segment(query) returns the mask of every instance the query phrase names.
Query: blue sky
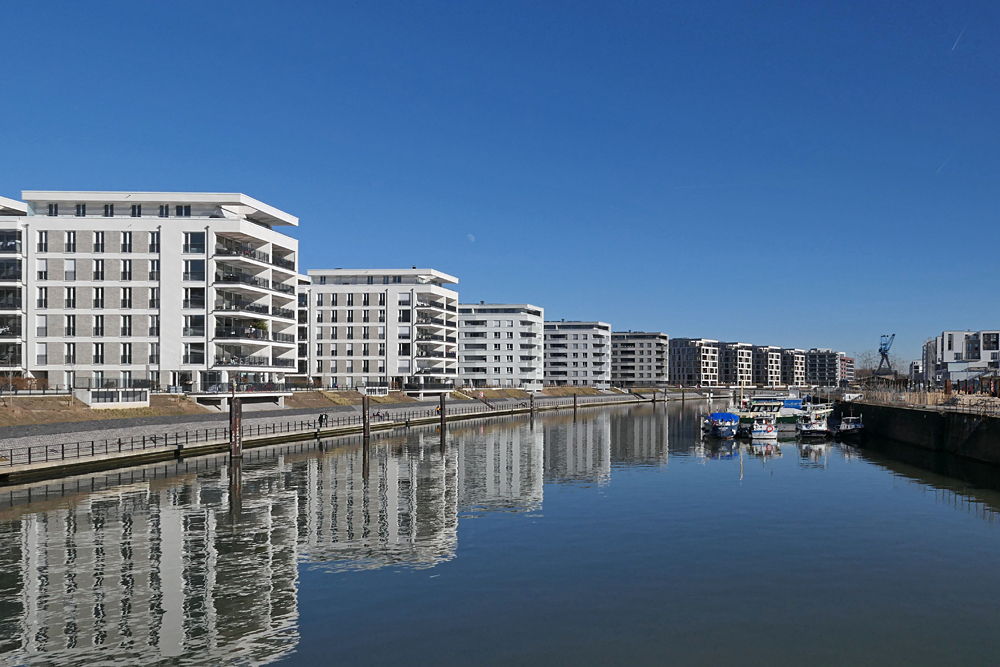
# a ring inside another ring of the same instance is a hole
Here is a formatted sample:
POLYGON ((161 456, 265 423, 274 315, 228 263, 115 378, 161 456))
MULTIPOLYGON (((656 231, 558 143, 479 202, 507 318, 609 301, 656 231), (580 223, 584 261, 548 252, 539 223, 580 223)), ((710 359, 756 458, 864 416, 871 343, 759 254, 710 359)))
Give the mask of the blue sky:
POLYGON ((1000 87, 1000 15, 993 4, 965 2, 551 3, 85 3, 7 2, 0 9, 3 23, 0 194, 16 198, 22 189, 241 191, 301 217, 302 268, 429 266, 457 275, 463 300, 536 302, 554 319, 604 319, 617 328, 801 347, 822 346, 853 352, 876 347, 881 333, 897 333, 895 351, 914 359, 924 338, 947 328, 997 327, 994 305, 1000 281, 993 256, 1000 205, 1000 87))

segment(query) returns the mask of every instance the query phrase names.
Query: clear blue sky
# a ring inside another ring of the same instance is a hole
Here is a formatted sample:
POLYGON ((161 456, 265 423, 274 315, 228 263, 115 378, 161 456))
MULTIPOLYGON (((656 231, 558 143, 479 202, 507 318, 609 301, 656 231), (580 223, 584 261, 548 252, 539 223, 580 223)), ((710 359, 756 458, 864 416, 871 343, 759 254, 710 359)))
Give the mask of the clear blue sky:
POLYGON ((1000 15, 994 2, 824 2, 485 3, 173 2, 68 3, 8 2, 3 5, 0 194, 16 198, 22 189, 241 191, 301 217, 302 268, 430 266, 459 276, 462 299, 542 304, 551 319, 604 319, 616 327, 787 346, 827 346, 854 352, 877 346, 879 334, 897 332, 896 352, 913 359, 925 338, 945 328, 998 327, 996 247, 1000 175, 1000 15))

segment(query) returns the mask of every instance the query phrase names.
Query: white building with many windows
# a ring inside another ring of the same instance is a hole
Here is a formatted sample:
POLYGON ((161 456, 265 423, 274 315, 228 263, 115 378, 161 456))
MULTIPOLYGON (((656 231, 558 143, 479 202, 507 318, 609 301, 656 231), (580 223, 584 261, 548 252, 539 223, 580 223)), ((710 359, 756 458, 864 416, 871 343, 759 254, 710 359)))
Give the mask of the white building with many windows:
POLYGON ((669 366, 670 370, 670 383, 679 385, 692 386, 718 386, 720 382, 719 365, 720 347, 718 340, 706 339, 675 338, 670 340, 669 366))
POLYGON ((546 385, 557 386, 588 386, 600 388, 609 388, 611 383, 610 324, 598 321, 587 322, 562 320, 545 322, 544 351, 544 380, 546 385))
POLYGON ((334 269, 308 270, 312 285, 300 288, 308 303, 308 370, 314 386, 344 389, 371 387, 383 387, 420 396, 448 391, 454 388, 458 374, 458 292, 446 286, 457 284, 457 278, 433 269, 334 269))
POLYGON ((612 358, 612 384, 619 387, 647 387, 664 386, 668 380, 669 339, 667 334, 660 332, 629 332, 612 332, 611 354, 612 358))
POLYGON ((720 368, 719 377, 720 384, 732 386, 741 386, 748 387, 753 386, 753 345, 747 343, 733 342, 719 343, 720 368))
POLYGON ((956 382, 966 380, 970 380, 1000 368, 1000 330, 959 331, 951 330, 925 341, 921 366, 923 381, 930 385, 942 385, 947 381, 956 382))
POLYGON ((459 304, 459 384, 468 387, 488 387, 519 388, 532 391, 541 391, 544 380, 543 349, 544 309, 530 304, 459 304))
POLYGON ((90 192, 25 191, 22 202, 0 201, 0 319, 21 337, 4 339, 0 351, 19 375, 46 380, 50 386, 69 385, 80 387, 136 386, 179 387, 198 392, 233 381, 243 384, 280 382, 295 365, 295 283, 298 241, 277 230, 298 225, 298 218, 239 193, 90 192))
POLYGON ((802 349, 783 349, 781 352, 781 383, 787 386, 802 386, 806 384, 806 351, 802 349))

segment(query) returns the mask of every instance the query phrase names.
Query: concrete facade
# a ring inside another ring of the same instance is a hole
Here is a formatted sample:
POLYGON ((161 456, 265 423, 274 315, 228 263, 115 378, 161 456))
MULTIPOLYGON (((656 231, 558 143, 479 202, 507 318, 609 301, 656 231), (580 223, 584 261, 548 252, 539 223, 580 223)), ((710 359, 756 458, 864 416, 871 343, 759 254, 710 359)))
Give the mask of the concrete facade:
POLYGON ((801 386, 806 384, 806 351, 801 349, 783 349, 781 352, 781 383, 787 386, 801 386))
POLYGON ((611 355, 612 370, 611 381, 614 386, 623 387, 665 386, 669 380, 669 336, 661 332, 630 332, 612 332, 611 355))
POLYGON ((480 304, 460 304, 458 309, 459 366, 458 381, 461 386, 519 388, 531 391, 541 391, 544 381, 544 309, 530 304, 480 304))
POLYGON ((754 384, 759 387, 775 387, 781 384, 782 352, 781 348, 774 346, 753 345, 753 374, 754 384))
POLYGON ((669 341, 669 376, 671 384, 690 386, 716 386, 720 385, 719 368, 720 346, 719 341, 708 339, 674 338, 669 341))
MULTIPOLYGON (((806 352, 806 382, 811 385, 828 386, 838 386, 843 378, 841 358, 847 356, 842 352, 838 352, 831 349, 821 348, 812 348, 806 352)), ((851 372, 853 378, 853 360, 851 360, 851 372)))
POLYGON ((753 346, 746 343, 730 342, 720 344, 720 383, 724 385, 749 387, 753 385, 753 346))
POLYGON ((956 381, 969 380, 1000 368, 1000 330, 959 331, 952 330, 943 332, 939 335, 925 342, 921 362, 925 382, 933 386, 942 386, 947 380, 956 381))
POLYGON ((600 321, 549 321, 544 323, 544 381, 547 386, 588 386, 607 389, 611 384, 611 355, 610 351, 611 325, 600 321))

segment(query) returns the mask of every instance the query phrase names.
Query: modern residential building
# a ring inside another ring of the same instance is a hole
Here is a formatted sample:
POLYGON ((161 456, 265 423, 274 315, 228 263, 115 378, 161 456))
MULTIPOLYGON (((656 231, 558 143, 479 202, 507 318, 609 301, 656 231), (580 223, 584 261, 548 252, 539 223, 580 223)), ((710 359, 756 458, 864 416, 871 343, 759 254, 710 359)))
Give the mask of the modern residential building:
POLYGON ((955 382, 974 379, 1000 367, 1000 330, 960 331, 952 330, 943 332, 939 335, 925 342, 922 361, 924 380, 927 384, 940 386, 949 381, 955 382))
MULTIPOLYGON (((823 348, 812 348, 806 352, 806 382, 811 385, 828 386, 838 386, 842 380, 846 379, 844 375, 845 369, 842 364, 841 358, 846 357, 845 353, 823 348)), ((851 375, 853 379, 853 358, 850 362, 851 375)))
POLYGON ((666 386, 668 380, 669 336, 661 332, 612 332, 611 341, 611 380, 613 385, 620 387, 666 386))
POLYGON ((298 225, 298 218, 244 195, 231 193, 88 192, 25 191, 22 202, 0 201, 0 326, 10 328, 0 347, 8 371, 55 385, 82 387, 177 387, 198 392, 235 381, 241 384, 283 382, 286 373, 295 369, 295 285, 299 242, 278 230, 298 225))
POLYGON ((921 361, 912 361, 909 366, 908 377, 910 382, 916 384, 920 384, 925 381, 923 372, 922 363, 921 361))
POLYGON ((732 386, 753 386, 753 346, 746 343, 731 342, 719 344, 720 367, 719 378, 720 384, 732 386))
POLYGON ((852 383, 855 379, 855 360, 851 357, 847 357, 844 353, 840 353, 840 383, 852 383))
POLYGON ((782 352, 781 348, 775 346, 753 345, 753 375, 755 387, 775 387, 781 384, 781 366, 782 352))
POLYGON ((544 332, 544 309, 530 304, 480 304, 460 304, 458 310, 459 317, 458 328, 460 362, 458 380, 460 385, 471 387, 491 387, 518 388, 539 392, 544 386, 543 340, 544 332))
POLYGON ((544 380, 546 385, 590 386, 600 388, 609 388, 611 381, 611 364, 610 345, 611 327, 608 323, 597 321, 586 322, 561 320, 545 322, 544 351, 544 380))
POLYGON ((328 269, 307 271, 312 283, 308 286, 309 368, 313 386, 344 389, 374 387, 401 390, 414 395, 438 394, 453 389, 458 373, 458 292, 446 286, 457 284, 457 278, 433 269, 413 269, 364 270, 328 269))
MULTIPOLYGON (((781 352, 781 383, 786 386, 801 386, 806 384, 806 351, 801 349, 783 349, 781 352)), ((853 372, 853 360, 852 362, 852 374, 853 372)))
POLYGON ((720 345, 718 341, 709 339, 675 338, 669 341, 669 376, 671 384, 698 386, 716 386, 720 384, 719 369, 719 359, 720 345))

